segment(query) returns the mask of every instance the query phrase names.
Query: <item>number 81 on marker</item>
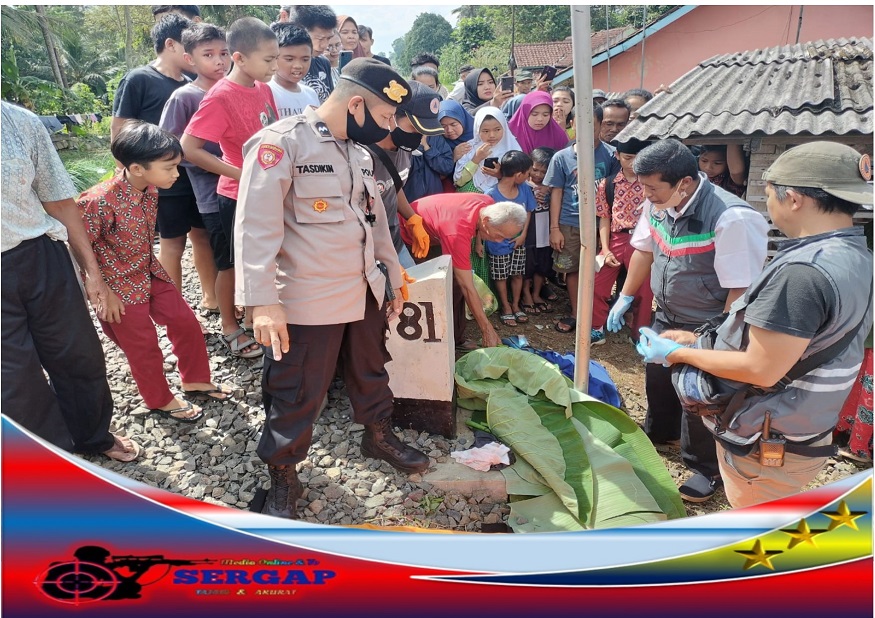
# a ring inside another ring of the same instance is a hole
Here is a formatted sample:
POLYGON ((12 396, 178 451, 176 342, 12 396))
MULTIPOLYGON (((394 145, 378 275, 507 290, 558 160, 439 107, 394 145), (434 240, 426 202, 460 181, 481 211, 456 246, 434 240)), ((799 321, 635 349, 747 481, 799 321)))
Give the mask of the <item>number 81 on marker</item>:
POLYGON ((405 302, 395 331, 404 339, 410 341, 416 341, 423 337, 423 330, 422 319, 425 318, 425 328, 427 337, 422 341, 425 343, 436 343, 441 341, 436 335, 434 310, 432 302, 425 301, 419 303, 405 302))

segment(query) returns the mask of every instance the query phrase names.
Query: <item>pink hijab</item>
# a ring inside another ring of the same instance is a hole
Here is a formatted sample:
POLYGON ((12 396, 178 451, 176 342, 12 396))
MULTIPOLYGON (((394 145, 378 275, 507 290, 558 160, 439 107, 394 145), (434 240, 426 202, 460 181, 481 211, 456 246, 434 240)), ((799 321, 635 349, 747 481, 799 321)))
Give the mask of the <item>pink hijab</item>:
POLYGON ((526 95, 523 99, 518 110, 513 116, 509 123, 509 128, 519 143, 521 148, 525 153, 530 154, 535 148, 546 147, 558 150, 565 148, 569 142, 568 135, 555 120, 551 117, 547 125, 542 129, 537 131, 531 128, 528 123, 528 118, 532 110, 539 105, 548 105, 552 113, 553 103, 551 96, 543 91, 534 91, 526 95))

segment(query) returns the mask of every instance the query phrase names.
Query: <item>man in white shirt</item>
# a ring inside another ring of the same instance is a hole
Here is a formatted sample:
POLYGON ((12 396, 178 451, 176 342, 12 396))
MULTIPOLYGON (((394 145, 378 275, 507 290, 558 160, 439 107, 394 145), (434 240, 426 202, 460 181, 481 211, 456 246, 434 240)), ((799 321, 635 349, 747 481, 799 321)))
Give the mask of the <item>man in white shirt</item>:
MULTIPOLYGON (((625 284, 608 318, 607 329, 616 333, 624 323, 623 317, 643 281, 649 276, 657 305, 653 328, 658 333, 672 329, 692 331, 725 312, 761 272, 766 258, 768 226, 764 217, 739 198, 710 183, 705 175, 699 173, 696 159, 685 145, 676 140, 666 138, 639 152, 633 168, 646 193, 642 213, 630 243, 635 249, 625 284)), ((646 371, 647 414, 644 429, 654 443, 669 443, 680 439, 684 463, 696 472, 680 489, 682 499, 702 503, 711 497, 720 483, 715 443, 699 417, 684 414, 671 382, 671 371, 662 365, 648 364, 646 371)))

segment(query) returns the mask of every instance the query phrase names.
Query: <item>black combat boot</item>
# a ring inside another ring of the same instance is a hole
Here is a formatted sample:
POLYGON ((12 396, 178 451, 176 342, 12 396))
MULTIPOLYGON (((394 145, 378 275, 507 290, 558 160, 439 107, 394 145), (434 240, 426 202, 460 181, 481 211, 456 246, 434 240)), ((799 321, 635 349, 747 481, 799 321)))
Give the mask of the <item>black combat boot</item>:
POLYGON ((268 466, 271 481, 271 485, 262 510, 262 514, 292 519, 296 519, 297 500, 303 495, 303 486, 298 478, 294 464, 285 466, 268 466))
POLYGON ((420 451, 404 444, 393 432, 390 416, 373 424, 365 425, 365 432, 361 444, 361 451, 364 456, 384 460, 400 471, 410 474, 424 471, 429 467, 430 461, 429 457, 420 451))

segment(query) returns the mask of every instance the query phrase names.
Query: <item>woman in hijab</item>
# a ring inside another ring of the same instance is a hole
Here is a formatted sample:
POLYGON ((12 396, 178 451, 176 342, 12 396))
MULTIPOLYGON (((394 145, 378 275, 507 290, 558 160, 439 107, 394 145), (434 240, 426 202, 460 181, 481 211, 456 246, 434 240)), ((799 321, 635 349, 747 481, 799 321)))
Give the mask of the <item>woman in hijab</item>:
POLYGON ((341 39, 343 50, 353 52, 353 59, 358 58, 365 57, 365 53, 359 39, 358 26, 354 19, 350 16, 346 15, 337 15, 337 29, 341 39))
POLYGON ((465 89, 462 105, 468 113, 474 115, 481 107, 490 106, 500 108, 512 96, 512 92, 498 90, 494 76, 487 68, 472 70, 464 81, 465 89))
POLYGON ((553 100, 548 93, 541 91, 535 91, 527 94, 523 99, 519 109, 513 116, 508 124, 512 133, 519 143, 522 151, 529 155, 534 149, 542 147, 549 148, 557 151, 566 147, 570 141, 565 131, 553 118, 553 100))
POLYGON ((454 182, 460 191, 484 193, 496 185, 501 172, 497 164, 489 169, 482 165, 487 158, 499 159, 510 150, 520 150, 520 145, 509 130, 506 118, 497 107, 485 106, 478 111, 474 119, 474 138, 470 141, 471 149, 457 161, 454 174, 454 182))
POLYGON ((444 138, 453 151, 453 159, 454 163, 470 150, 471 146, 469 142, 473 139, 474 118, 457 102, 450 99, 441 102, 438 118, 445 131, 444 138))

